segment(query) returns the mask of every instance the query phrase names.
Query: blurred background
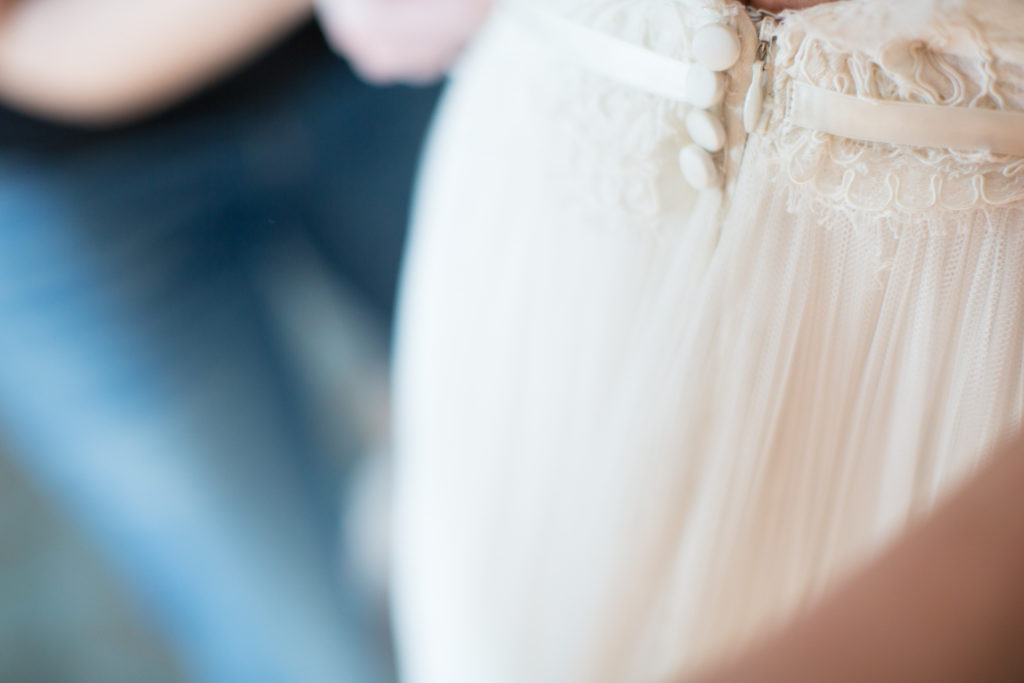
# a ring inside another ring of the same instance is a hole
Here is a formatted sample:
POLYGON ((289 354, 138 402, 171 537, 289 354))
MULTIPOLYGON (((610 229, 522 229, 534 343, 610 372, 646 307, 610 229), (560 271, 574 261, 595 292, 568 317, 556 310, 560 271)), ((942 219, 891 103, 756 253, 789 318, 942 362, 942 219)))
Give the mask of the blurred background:
POLYGON ((397 277, 417 156, 438 93, 432 88, 368 88, 327 48, 305 0, 151 0, 0 0, 0 460, 0 683, 126 682, 303 683, 393 680, 383 578, 386 572, 387 356, 397 277))

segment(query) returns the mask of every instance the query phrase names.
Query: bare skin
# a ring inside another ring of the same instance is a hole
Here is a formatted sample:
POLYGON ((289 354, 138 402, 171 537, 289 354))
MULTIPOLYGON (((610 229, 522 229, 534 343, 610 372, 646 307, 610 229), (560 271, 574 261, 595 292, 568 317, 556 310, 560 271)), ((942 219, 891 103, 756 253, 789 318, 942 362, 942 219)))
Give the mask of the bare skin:
MULTIPOLYGON (((441 77, 485 18, 493 0, 316 0, 323 24, 337 51, 348 58, 364 78, 377 83, 429 81, 441 77)), ((753 5, 772 12, 805 8, 831 0, 754 0, 753 5)))
POLYGON ((242 63, 311 14, 313 0, 59 0, 0 0, 0 99, 35 114, 87 125, 108 125, 165 107, 242 63))
POLYGON ((1024 437, 1020 436, 998 449, 972 479, 871 563, 787 627, 739 657, 686 683, 821 683, 865 683, 1008 683, 1024 680, 1024 437))
POLYGON ((751 5, 770 12, 777 13, 787 9, 804 9, 836 0, 752 0, 751 5))
POLYGON ((317 9, 325 32, 338 52, 347 58, 362 78, 377 83, 406 82, 420 83, 438 79, 444 74, 485 19, 492 7, 492 0, 317 0, 317 9))

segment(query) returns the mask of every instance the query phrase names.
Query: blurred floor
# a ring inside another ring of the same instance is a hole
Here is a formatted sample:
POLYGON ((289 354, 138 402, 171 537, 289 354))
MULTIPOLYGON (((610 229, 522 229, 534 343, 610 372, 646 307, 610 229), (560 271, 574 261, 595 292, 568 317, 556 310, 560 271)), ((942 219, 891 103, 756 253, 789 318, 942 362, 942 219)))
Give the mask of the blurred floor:
POLYGON ((73 526, 4 455, 0 453, 0 682, 9 683, 176 683, 186 680, 171 652, 136 604, 123 592, 102 559, 73 526))

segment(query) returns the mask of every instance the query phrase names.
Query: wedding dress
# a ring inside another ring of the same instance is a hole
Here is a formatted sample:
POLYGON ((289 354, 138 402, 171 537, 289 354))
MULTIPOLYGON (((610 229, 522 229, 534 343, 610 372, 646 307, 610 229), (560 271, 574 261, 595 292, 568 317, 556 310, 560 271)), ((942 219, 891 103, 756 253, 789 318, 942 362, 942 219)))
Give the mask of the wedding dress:
POLYGON ((923 1, 849 0, 767 18, 728 0, 513 0, 500 7, 455 73, 429 146, 405 277, 397 354, 398 432, 395 611, 404 680, 414 683, 594 683, 667 681, 738 647, 784 620, 870 555, 972 472, 984 452, 1024 416, 1024 59, 1024 8, 1018 0, 923 1), (712 24, 729 32, 697 37, 712 24))

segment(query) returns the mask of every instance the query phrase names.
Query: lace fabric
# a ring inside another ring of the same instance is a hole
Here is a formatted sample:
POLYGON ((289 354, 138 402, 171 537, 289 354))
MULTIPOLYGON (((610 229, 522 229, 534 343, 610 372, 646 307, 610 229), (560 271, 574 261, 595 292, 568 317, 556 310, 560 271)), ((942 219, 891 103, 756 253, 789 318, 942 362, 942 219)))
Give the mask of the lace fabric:
POLYGON ((852 140, 799 128, 787 122, 788 86, 794 82, 808 83, 846 94, 870 99, 920 103, 942 106, 1024 111, 1024 13, 1007 3, 975 3, 937 11, 910 32, 853 44, 850 27, 862 23, 862 3, 846 2, 812 11, 784 13, 775 37, 772 113, 762 131, 762 142, 773 150, 790 181, 804 190, 793 211, 808 211, 814 206, 847 213, 871 212, 883 217, 920 222, 926 212, 960 211, 1020 204, 1024 199, 1024 158, 985 152, 910 147, 852 140))
MULTIPOLYGON (((963 107, 1024 111, 1024 12, 1010 0, 907 0, 896 6, 876 0, 843 0, 802 11, 785 12, 773 38, 770 114, 761 130, 762 143, 771 147, 795 189, 792 211, 865 212, 921 223, 923 212, 1006 206, 1024 201, 1024 159, 984 152, 920 148, 852 140, 815 132, 787 123, 788 85, 796 80, 863 98, 963 107)), ((564 121, 566 140, 576 140, 575 169, 560 169, 588 182, 585 192, 605 188, 594 195, 615 200, 595 207, 600 214, 655 216, 680 199, 679 178, 673 166, 675 152, 686 140, 683 124, 685 108, 568 67, 551 88, 560 94, 557 120, 564 121)), ((687 46, 695 28, 710 21, 726 20, 740 11, 738 3, 671 0, 653 4, 642 0, 611 1, 555 0, 549 8, 584 24, 677 59, 691 61, 687 46)))

